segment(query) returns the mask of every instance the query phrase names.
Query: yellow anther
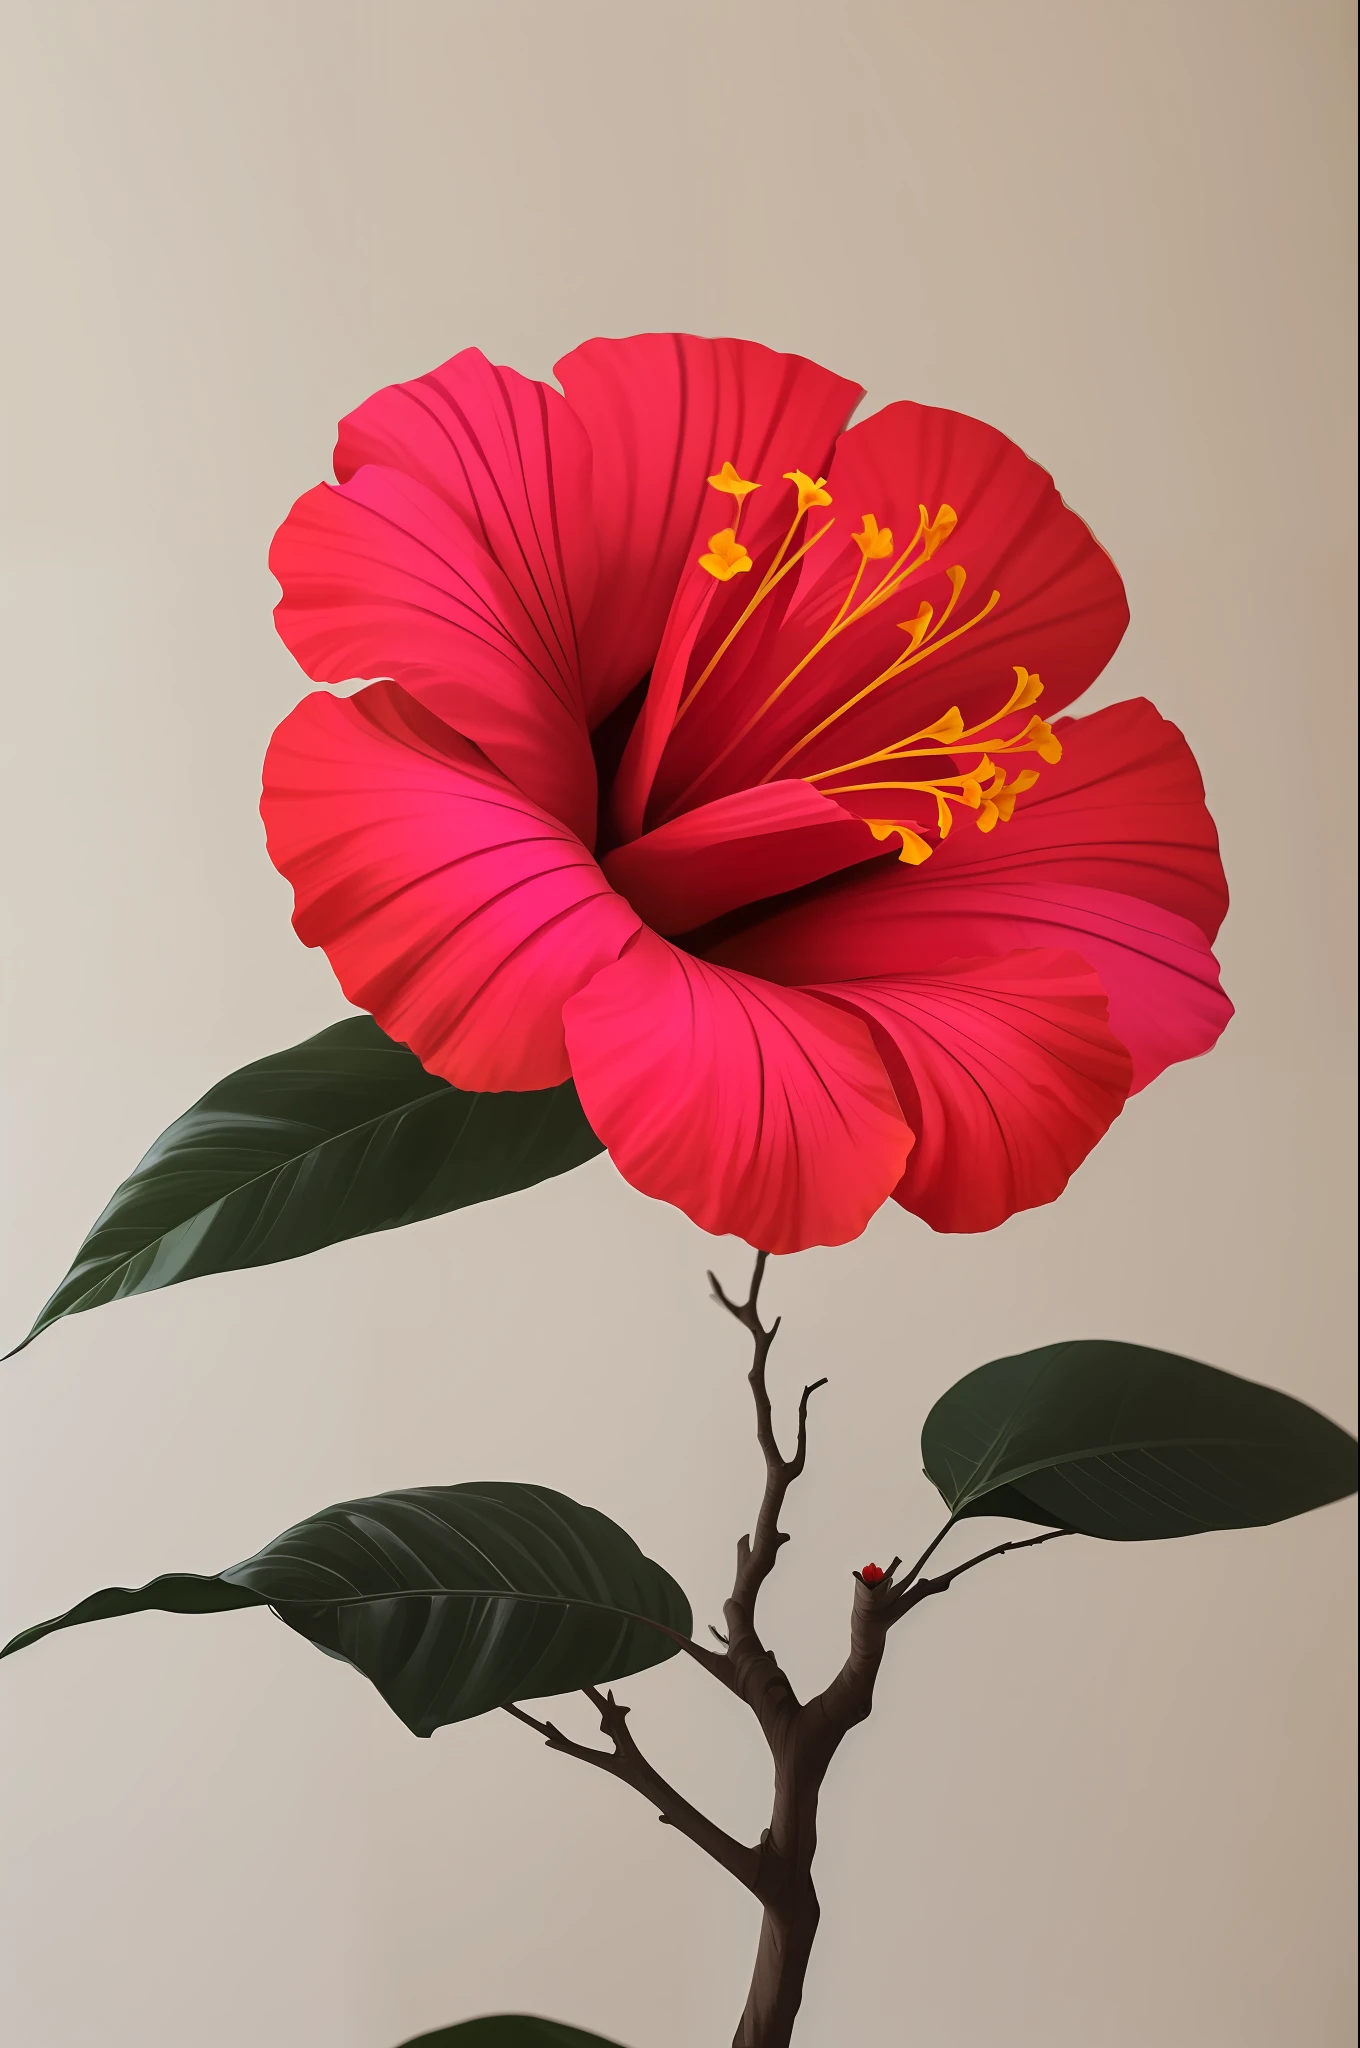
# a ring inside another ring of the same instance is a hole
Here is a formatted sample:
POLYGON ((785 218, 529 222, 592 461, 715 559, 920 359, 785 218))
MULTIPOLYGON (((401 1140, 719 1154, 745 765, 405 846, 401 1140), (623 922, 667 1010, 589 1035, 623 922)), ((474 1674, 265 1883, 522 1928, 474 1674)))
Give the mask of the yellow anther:
POLYGON ((875 516, 866 512, 863 516, 863 531, 852 536, 866 561, 882 559, 892 555, 894 544, 892 528, 879 528, 875 516))
POLYGON ((1036 785, 1039 779, 1037 771, 1024 769, 1012 783, 1007 783, 1004 769, 998 769, 992 782, 983 792, 977 821, 978 829, 985 833, 991 831, 998 822, 1009 823, 1013 814, 1016 798, 1036 785))
POLYGON ((831 494, 825 490, 825 478, 813 479, 801 470, 784 473, 785 479, 794 483, 798 492, 798 502, 797 511, 800 516, 814 507, 826 506, 832 503, 831 494))
POLYGON ((925 559, 929 559, 938 548, 953 532, 958 524, 958 516, 954 508, 946 503, 940 507, 933 522, 929 520, 925 505, 919 507, 922 525, 921 545, 925 559))
POLYGON ((899 861, 911 865, 920 865, 931 856, 933 850, 928 842, 903 822, 890 819, 865 819, 864 822, 878 841, 885 842, 895 834, 900 836, 901 848, 898 857, 899 861))
POLYGON ((1062 758, 1062 744, 1046 721, 1033 715, 1021 730, 1008 738, 995 729, 1016 711, 1028 708, 1043 688, 1038 678, 1022 667, 1015 667, 1016 685, 1003 707, 974 726, 966 726, 957 705, 934 720, 932 724, 857 759, 803 777, 812 786, 833 797, 879 790, 911 791, 935 800, 940 841, 950 834, 955 804, 974 810, 978 828, 985 833, 1011 820, 1017 799, 1033 788, 1040 778, 1034 769, 1024 769, 1011 781, 993 756, 1029 754, 1051 764, 1062 758), (871 770, 908 769, 904 779, 839 780, 871 770), (930 774, 932 763, 953 772, 930 774), (928 772, 912 775, 911 767, 918 763, 928 772))
POLYGON ((698 564, 719 581, 727 581, 737 574, 749 571, 753 566, 751 557, 744 545, 737 540, 733 528, 728 528, 709 537, 709 552, 700 556, 698 564))
POLYGON ((907 633, 909 637, 908 654, 913 653, 919 647, 929 628, 933 617, 933 606, 924 600, 913 620, 900 622, 900 629, 907 633))
POLYGON ((753 566, 751 557, 744 545, 737 540, 733 528, 728 528, 711 536, 708 543, 710 552, 700 556, 698 564, 719 581, 727 581, 737 574, 749 571, 753 566))
POLYGON ((983 800, 982 778, 995 775, 994 765, 985 755, 976 768, 968 771, 956 779, 956 798, 970 808, 979 809, 983 800))
POLYGON ((1051 765, 1061 760, 1063 751, 1061 742, 1045 720, 1035 717, 1010 745, 1012 751, 1026 750, 1035 752, 1040 759, 1051 765))
POLYGON ((740 506, 747 495, 759 487, 758 483, 743 479, 730 461, 724 461, 719 472, 707 478, 708 484, 716 490, 732 495, 740 506))
POLYGON ((1043 693, 1043 684, 1037 673, 1031 673, 1021 666, 1016 666, 1015 671, 1017 682, 1015 691, 1001 716, 1032 706, 1043 693))
POLYGON ((932 725, 912 738, 934 741, 945 747, 962 738, 965 729, 961 713, 956 705, 944 714, 932 725))

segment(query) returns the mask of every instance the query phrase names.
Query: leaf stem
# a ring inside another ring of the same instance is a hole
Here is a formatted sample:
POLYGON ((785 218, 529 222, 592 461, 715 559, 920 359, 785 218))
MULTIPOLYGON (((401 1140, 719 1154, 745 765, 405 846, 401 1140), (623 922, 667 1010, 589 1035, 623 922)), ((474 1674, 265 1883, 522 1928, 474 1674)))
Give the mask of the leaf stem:
POLYGON ((977 1554, 934 1579, 920 1579, 914 1584, 908 1581, 900 1588, 890 1616, 890 1625, 925 1599, 946 1591, 962 1575, 990 1559, 1041 1545, 1077 1532, 1066 1529, 1051 1529, 1031 1538, 1005 1541, 977 1554))

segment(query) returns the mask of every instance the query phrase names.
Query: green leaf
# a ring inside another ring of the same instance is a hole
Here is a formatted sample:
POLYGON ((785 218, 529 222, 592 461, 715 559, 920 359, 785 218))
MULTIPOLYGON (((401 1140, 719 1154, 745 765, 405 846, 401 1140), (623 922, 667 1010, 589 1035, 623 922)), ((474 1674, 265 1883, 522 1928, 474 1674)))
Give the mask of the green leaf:
POLYGON ((1056 1344, 988 1363, 959 1381, 932 1408, 922 1431, 922 1463, 955 1517, 1009 1515, 1116 1541, 1146 1540, 1272 1523, 1307 1511, 1357 1490, 1357 1442, 1317 1411, 1276 1390, 1174 1354, 1114 1341, 1090 1340, 1056 1344))
POLYGON ((295 1631, 360 1670, 417 1736, 518 1700, 552 1695, 626 1676, 671 1658, 693 1629, 689 1604, 676 1582, 607 1517, 546 1488, 505 1482, 403 1490, 332 1506, 289 1529, 252 1557, 212 1577, 169 1575, 136 1590, 113 1588, 94 1594, 63 1615, 24 1631, 0 1651, 2 1658, 58 1629, 153 1608, 184 1614, 267 1604, 295 1631))
POLYGON ((398 1227, 501 1196, 574 1168, 604 1149, 584 1118, 573 1084, 527 1093, 468 1094, 427 1073, 412 1052, 388 1038, 369 1016, 355 1016, 226 1077, 165 1131, 111 1199, 23 1343, 63 1316, 200 1276, 287 1260, 347 1238, 398 1227))
POLYGON ((520 2015, 499 2015, 472 2020, 424 2034, 404 2044, 404 2048, 620 2048, 618 2044, 592 2033, 552 2021, 520 2015))

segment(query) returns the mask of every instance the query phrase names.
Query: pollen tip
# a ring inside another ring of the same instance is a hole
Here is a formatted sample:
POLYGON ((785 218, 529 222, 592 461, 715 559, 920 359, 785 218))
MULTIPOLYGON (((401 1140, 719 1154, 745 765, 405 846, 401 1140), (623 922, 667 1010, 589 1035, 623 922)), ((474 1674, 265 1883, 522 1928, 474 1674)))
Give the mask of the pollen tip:
POLYGON ((736 574, 748 571, 752 568, 752 558, 744 545, 737 540, 734 529, 727 528, 709 538, 709 552, 699 557, 699 565, 718 581, 728 581, 736 574))
POLYGON ((867 561, 886 558, 892 554, 894 543, 892 528, 880 528, 874 514, 866 512, 862 516, 862 530, 852 536, 867 561))
POLYGON ((784 473, 784 479, 795 484, 798 494, 798 511, 800 515, 814 507, 830 505, 833 501, 831 495, 825 488, 825 478, 814 479, 801 469, 784 473))
POLYGON ((757 482, 743 479, 730 460, 725 460, 717 473, 708 477, 707 482, 714 489, 734 496, 739 505, 748 493, 760 487, 757 482))

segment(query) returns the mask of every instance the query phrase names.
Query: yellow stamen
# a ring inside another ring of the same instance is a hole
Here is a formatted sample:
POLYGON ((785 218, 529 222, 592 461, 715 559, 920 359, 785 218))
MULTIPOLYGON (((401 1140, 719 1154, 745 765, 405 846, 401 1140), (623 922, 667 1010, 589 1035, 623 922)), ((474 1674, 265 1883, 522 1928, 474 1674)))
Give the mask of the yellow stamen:
POLYGON ((798 492, 798 512, 800 516, 815 507, 823 507, 832 504, 831 494, 825 490, 825 478, 813 479, 800 470, 784 473, 785 479, 795 484, 798 492))
POLYGON ((894 834, 900 835, 901 847, 898 857, 900 862, 918 866, 931 856, 933 849, 928 842, 902 821, 887 819, 865 819, 864 821, 878 841, 886 841, 894 834))
POLYGON ((933 608, 928 601, 923 601, 914 619, 908 622, 902 622, 901 629, 909 634, 909 653, 914 652, 920 645, 929 629, 933 615, 933 608))
MULTIPOLYGON (((1002 709, 977 725, 966 729, 956 706, 929 727, 910 734, 866 756, 831 768, 813 772, 803 779, 812 784, 878 764, 912 759, 985 752, 977 737, 990 731, 1017 708, 1014 699, 1029 685, 1040 683, 1038 678, 1017 667, 1016 674, 1025 680, 1002 709)), ((1051 765, 1062 758, 1062 744, 1046 721, 1035 717, 1017 734, 1006 740, 993 736, 985 742, 986 752, 1002 754, 1034 753, 1051 765)))
MULTIPOLYGON (((1019 733, 1004 739, 994 731, 1003 720, 1032 705, 1043 691, 1040 677, 1017 665, 1015 686, 1003 708, 973 727, 966 727, 956 705, 932 724, 862 758, 807 775, 803 780, 831 796, 882 790, 906 791, 934 798, 940 839, 947 838, 953 823, 952 806, 960 804, 977 812, 977 828, 985 833, 1012 819, 1017 798, 1033 788, 1040 779, 1036 770, 1024 769, 1011 781, 991 757, 1029 753, 1051 763, 1061 758, 1062 745, 1046 721, 1033 716, 1019 733), (931 759, 950 762, 952 773, 920 779, 838 782, 835 778, 876 766, 931 759), (955 764, 958 755, 977 754, 976 766, 959 770, 955 764), (981 735, 992 734, 983 744, 981 735)), ((877 838, 884 839, 897 827, 914 832, 904 821, 864 819, 877 838)), ((914 855, 913 865, 926 856, 914 855)))
MULTIPOLYGON (((764 573, 754 594, 678 707, 673 725, 678 724, 737 636, 762 601, 830 528, 835 520, 830 520, 805 540, 802 546, 789 556, 788 550, 806 509, 800 484, 798 505, 791 523, 773 558, 764 573)), ((803 472, 788 473, 787 480, 802 479, 815 493, 821 491, 821 484, 812 484, 803 472)), ((823 492, 819 499, 814 497, 812 502, 831 503, 830 495, 823 492)), ((709 558, 700 557, 701 565, 709 568, 709 558)), ((729 534, 735 539, 734 528, 729 534)), ((751 566, 749 558, 744 566, 751 566)))
MULTIPOLYGON (((860 559, 834 616, 811 647, 704 769, 691 790, 715 773, 809 665, 836 638, 896 595, 910 576, 926 564, 958 525, 958 515, 952 506, 943 502, 932 517, 923 503, 911 542, 893 559, 894 533, 866 511, 854 540, 860 559), (865 595, 861 586, 870 562, 886 565, 865 595)), ((951 595, 937 618, 930 602, 922 602, 914 619, 903 623, 907 647, 887 668, 797 742, 761 780, 774 780, 794 757, 872 693, 970 630, 1000 602, 997 591, 969 621, 946 632, 967 576, 957 564, 946 571, 951 595)), ((830 529, 830 520, 794 549, 798 526, 811 509, 833 503, 824 478, 797 469, 784 473, 798 495, 792 522, 747 604, 680 703, 674 718, 679 723, 760 604, 830 529)), ((745 498, 759 484, 743 478, 727 460, 708 484, 733 496, 737 506, 733 526, 710 538, 709 552, 698 559, 705 571, 723 583, 755 566, 749 552, 735 537, 745 498)), ((915 752, 938 755, 949 741, 969 748, 958 712, 911 739, 931 742, 920 750, 904 741, 869 758, 807 778, 811 783, 882 761, 906 760, 915 752)), ((950 802, 964 802, 978 810, 984 801, 978 776, 996 773, 986 760, 980 769, 954 781, 950 802)), ((1043 753, 1045 744, 1057 745, 1040 721, 1031 721, 1025 751, 1043 753)), ((1019 784, 1007 790, 1003 777, 988 817, 994 823, 1012 803, 1019 784)), ((951 814, 943 796, 936 794, 941 833, 948 832, 951 814)), ((1009 709, 1025 708, 1034 696, 1021 697, 1019 685, 1009 709)), ((863 786, 938 788, 936 782, 863 786)), ((913 831, 913 842, 926 845, 913 831)))
MULTIPOLYGON (((762 783, 775 779, 791 759, 877 690, 966 633, 990 613, 1000 599, 1000 592, 995 590, 980 611, 949 634, 941 631, 951 612, 966 573, 959 569, 950 573, 959 577, 949 603, 932 629, 928 616, 922 624, 922 614, 903 628, 909 634, 908 649, 877 676, 821 721, 788 750, 762 778, 762 783)), ((761 713, 799 672, 796 668, 766 704, 761 713)), ((867 610, 875 600, 871 597, 860 610, 867 610)))
POLYGON ((710 552, 699 557, 699 565, 717 580, 726 582, 739 573, 748 572, 753 566, 752 558, 744 545, 737 540, 734 529, 729 528, 709 537, 710 552))
MULTIPOLYGON (((960 723, 956 738, 963 738, 986 729, 1000 720, 1018 711, 1032 706, 1043 693, 1043 684, 1038 674, 1029 672, 1022 665, 1014 668, 1016 685, 1006 705, 978 726, 965 730, 960 723)), ((951 719, 959 715, 955 711, 946 715, 951 719)), ((1043 721, 1031 720, 1031 726, 1036 726, 1043 721)))
POLYGON ((675 723, 679 721, 757 607, 782 578, 789 573, 830 528, 834 521, 829 521, 809 537, 802 546, 781 563, 781 559, 795 528, 790 530, 752 598, 698 678, 677 711, 675 723))
POLYGON ((998 769, 992 783, 982 793, 982 800, 977 821, 978 829, 984 833, 991 831, 998 822, 1009 823, 1013 814, 1016 798, 1037 784, 1039 777, 1037 772, 1032 770, 1021 771, 1013 783, 1007 784, 1004 769, 998 769))
MULTIPOLYGON (((810 649, 767 697, 755 713, 708 765, 698 782, 713 774, 754 728, 817 655, 842 632, 866 616, 893 595, 907 577, 927 559, 924 553, 912 559, 912 551, 927 529, 925 508, 921 506, 921 522, 911 544, 865 599, 851 609, 869 558, 863 551, 846 597, 829 625, 810 649)), ((817 735, 815 731, 792 749, 761 781, 770 781, 792 756, 817 735)), ((950 570, 950 578, 958 577, 950 601, 936 629, 937 633, 952 609, 964 575, 962 570, 950 570)), ((910 662, 900 661, 871 685, 870 689, 900 673, 910 662)), ((936 522, 937 527, 947 514, 953 518, 950 508, 944 507, 936 522)), ((846 705, 825 722, 829 724, 851 706, 846 705)), ((992 604, 998 601, 1000 593, 993 593, 992 604)), ((945 644, 941 639, 935 645, 945 644)))
MULTIPOLYGON (((958 524, 958 516, 953 507, 946 503, 941 506, 934 521, 925 526, 922 541, 926 559, 930 558, 941 544, 953 533, 958 524)), ((926 520, 926 508, 921 505, 920 510, 923 525, 926 520)))
MULTIPOLYGON (((950 595, 934 629, 937 634, 942 631, 956 606, 966 582, 966 572, 960 565, 954 564, 945 570, 945 575, 951 586, 950 595)), ((911 631, 910 625, 904 623, 902 630, 911 631)))
POLYGON ((863 530, 852 537, 866 560, 875 560, 887 558, 893 554, 893 534, 891 528, 880 528, 873 514, 866 512, 863 516, 863 530))
POLYGON ((732 495, 736 500, 739 507, 749 493, 760 487, 757 482, 743 479, 730 461, 724 461, 719 472, 707 478, 708 484, 716 490, 732 495))

